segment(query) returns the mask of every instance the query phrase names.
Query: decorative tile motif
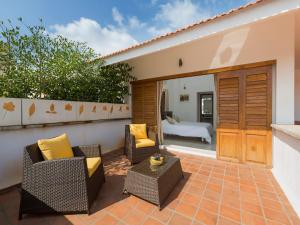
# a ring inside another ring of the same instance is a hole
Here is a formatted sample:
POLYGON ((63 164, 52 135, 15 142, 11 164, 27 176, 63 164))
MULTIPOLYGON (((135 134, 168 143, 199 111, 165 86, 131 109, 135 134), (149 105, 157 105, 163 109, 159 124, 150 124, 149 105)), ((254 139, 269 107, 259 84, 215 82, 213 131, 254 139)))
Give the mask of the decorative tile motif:
POLYGON ((21 123, 21 99, 11 98, 0 98, 0 126, 5 126, 20 125, 21 123))
POLYGON ((29 108, 28 111, 29 117, 30 117, 34 114, 36 110, 35 103, 32 103, 29 108))
POLYGON ((73 107, 70 103, 67 103, 65 106, 65 110, 68 111, 72 111, 73 107))
POLYGON ((49 100, 24 99, 22 100, 22 119, 23 125, 40 124, 54 123, 67 122, 76 121, 76 113, 73 109, 77 107, 77 102, 76 102, 49 100))
POLYGON ((80 104, 79 109, 79 115, 81 115, 84 111, 84 105, 82 104, 80 104))
POLYGON ((79 114, 77 116, 77 120, 80 121, 88 121, 97 120, 108 119, 108 111, 104 110, 107 107, 111 105, 107 103, 103 103, 85 102, 80 102, 79 110, 79 114))
POLYGON ((3 105, 3 110, 8 111, 6 112, 11 112, 15 111, 15 106, 13 102, 11 101, 7 102, 4 102, 3 105))
POLYGON ((128 104, 113 104, 110 110, 109 118, 111 119, 122 118, 129 118, 132 116, 130 116, 131 114, 130 109, 128 104))
POLYGON ((54 114, 58 113, 55 111, 55 104, 53 103, 52 102, 49 108, 50 109, 45 112, 47 113, 54 114))
POLYGON ((5 98, 0 98, 0 126, 32 125, 69 122, 84 121, 90 121, 110 119, 122 119, 131 117, 130 107, 126 104, 97 103, 93 102, 78 102, 54 100, 23 99, 5 98))
POLYGON ((96 113, 97 109, 97 107, 98 106, 94 105, 92 111, 94 113, 96 113))

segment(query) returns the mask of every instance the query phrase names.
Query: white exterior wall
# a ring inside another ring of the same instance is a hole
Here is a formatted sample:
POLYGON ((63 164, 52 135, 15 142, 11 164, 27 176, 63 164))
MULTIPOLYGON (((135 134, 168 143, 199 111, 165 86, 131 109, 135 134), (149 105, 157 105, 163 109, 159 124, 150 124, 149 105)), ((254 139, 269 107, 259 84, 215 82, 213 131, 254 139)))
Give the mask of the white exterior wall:
MULTIPOLYGON (((169 111, 172 111, 174 115, 178 116, 180 120, 184 121, 188 121, 197 122, 197 114, 198 108, 197 100, 198 102, 197 95, 198 92, 214 92, 214 98, 216 97, 215 94, 214 75, 204 75, 206 76, 201 76, 186 78, 175 79, 166 81, 166 89, 168 90, 169 102, 169 111), (180 97, 178 97, 182 94, 189 94, 189 101, 180 102, 180 97), (184 85, 186 88, 184 91, 184 85)), ((216 111, 216 107, 214 107, 214 114, 216 111)), ((215 98, 213 103, 216 103, 215 98)), ((213 116, 216 118, 216 115, 213 116)))
MULTIPOLYGON (((299 177, 300 167, 300 140, 294 138, 280 131, 273 129, 273 167, 272 171, 274 176, 278 182, 298 215, 300 217, 300 181, 299 177)), ((295 25, 295 72, 294 85, 295 97, 294 101, 295 107, 295 120, 298 121, 300 120, 300 26, 300 12, 297 12, 296 16, 295 25)), ((277 95, 280 94, 277 89, 277 95)))
POLYGON ((106 121, 72 125, 58 126, 51 126, 43 128, 31 128, 6 131, 0 131, 0 190, 7 187, 14 185, 21 182, 22 174, 22 164, 23 150, 25 146, 34 143, 39 139, 46 138, 50 138, 64 133, 68 134, 72 146, 80 145, 101 144, 103 153, 118 149, 124 146, 124 125, 130 123, 130 120, 113 120, 111 121, 106 121))
MULTIPOLYGON (((299 29, 300 26, 296 22, 296 11, 294 11, 233 29, 196 40, 157 52, 126 61, 134 67, 134 75, 139 79, 147 79, 151 78, 212 69, 272 60, 276 60, 276 65, 274 73, 273 92, 273 123, 282 124, 294 124, 295 118, 300 118, 300 84, 299 71, 300 67, 296 61, 300 55, 296 51, 296 46, 295 42, 299 43, 295 30, 299 29), (178 61, 180 57, 183 61, 183 67, 178 67, 178 61)), ((297 141, 290 137, 274 132, 273 143, 273 160, 274 166, 273 171, 274 175, 295 209, 300 215, 300 194, 299 171, 300 159, 299 152, 300 140, 297 141)))
POLYGON ((275 104, 276 123, 289 124, 294 124, 294 93, 295 47, 295 12, 288 13, 273 17, 254 23, 203 38, 184 44, 147 55, 146 55, 126 61, 134 67, 134 75, 139 79, 145 79, 196 71, 200 71, 237 65, 259 62, 270 60, 277 60, 276 69, 276 86, 274 87, 276 91, 275 104), (183 67, 178 67, 178 61, 181 57, 183 61, 183 67))
POLYGON ((273 167, 272 171, 276 179, 280 185, 284 192, 287 197, 297 213, 300 217, 300 181, 299 177, 300 167, 300 141, 282 132, 273 129, 273 167))

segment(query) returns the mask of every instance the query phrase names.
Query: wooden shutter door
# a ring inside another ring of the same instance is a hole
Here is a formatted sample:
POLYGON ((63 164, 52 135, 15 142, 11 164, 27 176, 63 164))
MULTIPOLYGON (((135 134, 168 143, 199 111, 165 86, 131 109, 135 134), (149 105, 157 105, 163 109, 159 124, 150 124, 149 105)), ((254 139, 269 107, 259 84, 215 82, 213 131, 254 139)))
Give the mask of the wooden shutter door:
POLYGON ((133 82, 132 87, 132 114, 133 118, 132 119, 133 123, 145 123, 149 126, 152 127, 156 127, 157 125, 157 83, 155 82, 146 82, 144 83, 134 84, 133 82))
POLYGON ((132 122, 135 123, 143 123, 143 106, 144 102, 143 97, 143 87, 140 85, 132 85, 132 122))
POLYGON ((218 117, 217 140, 217 152, 218 158, 236 161, 238 161, 240 157, 239 154, 240 142, 241 138, 239 130, 240 128, 240 77, 237 75, 229 73, 220 74, 217 78, 217 105, 218 117))
POLYGON ((244 80, 245 97, 245 123, 243 133, 243 161, 245 162, 265 164, 271 166, 272 162, 272 134, 271 130, 272 116, 272 67, 263 67, 244 71, 245 81, 244 80))
POLYGON ((255 68, 221 73, 217 74, 218 112, 217 145, 217 158, 248 163, 257 163, 271 166, 272 162, 271 130, 272 114, 272 67, 261 67, 255 68))
POLYGON ((155 82, 151 82, 143 85, 144 101, 143 107, 144 109, 144 123, 146 123, 148 125, 153 127, 157 125, 157 83, 155 82))

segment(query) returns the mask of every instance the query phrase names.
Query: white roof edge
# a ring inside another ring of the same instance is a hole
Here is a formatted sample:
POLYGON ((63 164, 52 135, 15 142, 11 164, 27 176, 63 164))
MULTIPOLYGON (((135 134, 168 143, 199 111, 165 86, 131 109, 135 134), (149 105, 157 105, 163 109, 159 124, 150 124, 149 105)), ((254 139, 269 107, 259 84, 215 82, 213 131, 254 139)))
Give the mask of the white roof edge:
POLYGON ((300 8, 300 0, 271 0, 269 1, 263 2, 257 5, 220 18, 210 22, 201 24, 195 28, 190 30, 182 31, 177 34, 155 41, 149 43, 142 46, 125 51, 115 55, 109 56, 105 59, 107 65, 125 61, 145 55, 146 55, 192 41, 201 38, 233 28, 252 23, 273 16, 295 9, 300 8))

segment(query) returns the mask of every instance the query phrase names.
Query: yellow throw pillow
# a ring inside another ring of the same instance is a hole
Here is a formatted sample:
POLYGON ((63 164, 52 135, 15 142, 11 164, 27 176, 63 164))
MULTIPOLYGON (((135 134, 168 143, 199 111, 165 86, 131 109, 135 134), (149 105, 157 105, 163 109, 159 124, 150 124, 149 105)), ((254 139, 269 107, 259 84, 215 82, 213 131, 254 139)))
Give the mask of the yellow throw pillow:
POLYGON ((155 142, 153 140, 149 139, 139 139, 137 140, 136 141, 136 148, 140 148, 147 147, 155 146, 155 142))
POLYGON ((49 160, 65 158, 69 158, 74 157, 74 155, 70 144, 68 138, 67 134, 63 134, 55 138, 38 140, 38 145, 40 149, 45 160, 49 160))
POLYGON ((97 169, 101 163, 101 158, 99 157, 93 157, 91 158, 86 158, 87 166, 88 170, 88 174, 90 178, 91 177, 97 169))
POLYGON ((129 125, 130 129, 130 133, 135 136, 136 139, 147 139, 148 137, 147 138, 146 124, 131 124, 129 125))

